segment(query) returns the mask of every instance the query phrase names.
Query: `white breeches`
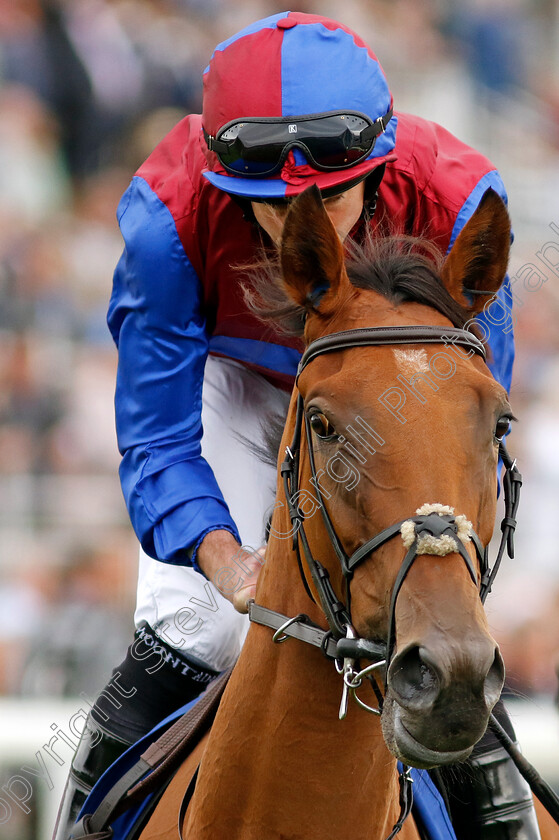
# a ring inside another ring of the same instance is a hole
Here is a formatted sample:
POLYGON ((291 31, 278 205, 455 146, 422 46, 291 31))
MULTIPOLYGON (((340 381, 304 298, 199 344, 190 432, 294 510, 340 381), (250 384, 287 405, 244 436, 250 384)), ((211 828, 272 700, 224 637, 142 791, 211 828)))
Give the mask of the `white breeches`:
MULTIPOLYGON (((203 403, 202 416, 203 428, 202 453, 212 468, 244 545, 256 549, 263 545, 266 519, 274 503, 276 480, 276 468, 262 462, 238 435, 256 444, 262 441, 262 421, 271 414, 286 416, 289 399, 288 394, 272 385, 260 375, 231 360, 210 356, 207 361, 202 396, 203 403)), ((197 663, 219 671, 231 665, 238 655, 248 628, 248 618, 236 612, 232 606, 210 582, 190 567, 172 565, 153 560, 140 549, 139 575, 135 616, 136 627, 144 620, 167 642, 197 663)))

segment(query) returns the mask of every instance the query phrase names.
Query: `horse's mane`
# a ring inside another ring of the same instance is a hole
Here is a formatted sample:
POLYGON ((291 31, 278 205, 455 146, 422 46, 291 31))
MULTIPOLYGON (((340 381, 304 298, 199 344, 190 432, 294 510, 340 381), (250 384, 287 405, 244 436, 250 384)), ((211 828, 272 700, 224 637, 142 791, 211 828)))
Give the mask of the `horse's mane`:
MULTIPOLYGON (((395 305, 407 302, 416 302, 433 308, 448 318, 455 327, 462 328, 470 318, 470 313, 454 300, 439 279, 444 256, 435 244, 426 239, 404 235, 383 236, 375 237, 368 235, 362 245, 352 242, 346 249, 346 268, 350 281, 356 288, 367 289, 377 292, 395 305)), ((305 309, 292 301, 288 296, 281 281, 279 259, 265 255, 254 264, 242 268, 247 271, 248 280, 244 285, 245 299, 249 308, 259 319, 273 323, 275 328, 290 335, 302 336, 304 329, 305 309)))

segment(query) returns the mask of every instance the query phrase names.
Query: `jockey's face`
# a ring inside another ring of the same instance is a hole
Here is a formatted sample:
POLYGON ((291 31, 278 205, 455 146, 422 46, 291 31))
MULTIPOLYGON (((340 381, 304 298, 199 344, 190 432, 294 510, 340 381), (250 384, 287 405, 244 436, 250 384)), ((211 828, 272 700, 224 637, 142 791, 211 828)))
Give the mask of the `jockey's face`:
MULTIPOLYGON (((359 218, 363 209, 364 197, 364 180, 350 189, 335 196, 324 199, 324 204, 328 214, 342 241, 344 240, 359 218)), ((279 245, 286 215, 289 204, 289 200, 271 203, 252 202, 252 208, 256 219, 259 224, 268 234, 277 246, 279 245)))

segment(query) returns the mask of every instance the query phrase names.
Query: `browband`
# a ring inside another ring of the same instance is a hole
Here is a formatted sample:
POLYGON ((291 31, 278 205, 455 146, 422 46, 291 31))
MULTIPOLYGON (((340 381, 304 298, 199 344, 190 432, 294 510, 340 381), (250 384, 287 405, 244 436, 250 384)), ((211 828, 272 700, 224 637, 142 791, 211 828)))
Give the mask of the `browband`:
POLYGON ((450 327, 446 328, 433 325, 427 326, 423 325, 409 326, 399 326, 361 328, 339 332, 321 337, 310 343, 303 353, 298 366, 297 379, 308 363, 320 354, 352 347, 378 345, 409 344, 419 343, 457 345, 468 348, 486 360, 486 350, 483 342, 468 330, 450 327))

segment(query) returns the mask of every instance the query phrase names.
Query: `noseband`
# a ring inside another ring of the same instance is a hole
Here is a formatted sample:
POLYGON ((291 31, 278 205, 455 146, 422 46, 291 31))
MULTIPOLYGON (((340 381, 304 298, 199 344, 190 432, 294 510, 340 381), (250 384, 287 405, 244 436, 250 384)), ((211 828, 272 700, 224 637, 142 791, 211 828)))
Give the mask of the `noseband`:
MULTIPOLYGON (((324 503, 316 470, 310 422, 304 411, 304 400, 298 393, 294 435, 281 467, 287 505, 293 528, 293 547, 296 553, 302 581, 311 600, 315 601, 304 572, 300 547, 329 627, 328 632, 319 628, 305 615, 288 618, 251 602, 248 607, 250 620, 276 629, 273 641, 281 642, 293 637, 321 647, 326 656, 335 660, 338 670, 344 674, 344 692, 340 716, 345 716, 348 689, 352 690, 353 696, 362 705, 354 690, 375 667, 385 666, 388 680, 388 669, 395 643, 395 612, 398 593, 414 561, 423 551, 418 551, 418 544, 426 534, 434 539, 449 538, 454 541, 454 551, 461 555, 483 603, 490 591, 506 548, 509 558, 514 556, 514 532, 522 478, 501 439, 498 451, 506 470, 503 479, 505 515, 501 523, 502 538, 493 567, 489 566, 488 551, 471 527, 467 533, 473 543, 480 567, 479 584, 472 560, 459 533, 458 518, 449 513, 430 512, 409 517, 386 528, 360 546, 350 555, 345 551, 324 503), (358 637, 352 626, 350 582, 355 569, 376 550, 400 533, 403 524, 412 529, 411 542, 395 580, 390 602, 388 638, 385 644, 358 637), (335 594, 327 569, 312 554, 304 527, 305 514, 297 504, 302 427, 304 423, 312 478, 325 528, 340 565, 346 583, 346 605, 335 594), (373 664, 357 673, 353 665, 360 659, 370 660, 373 664)), ((304 351, 298 367, 296 385, 302 372, 312 360, 323 354, 355 347, 412 344, 450 344, 463 347, 486 360, 485 346, 477 337, 467 330, 432 326, 396 326, 356 329, 334 333, 315 340, 304 351)), ((365 706, 370 711, 379 713, 378 709, 365 706)))

